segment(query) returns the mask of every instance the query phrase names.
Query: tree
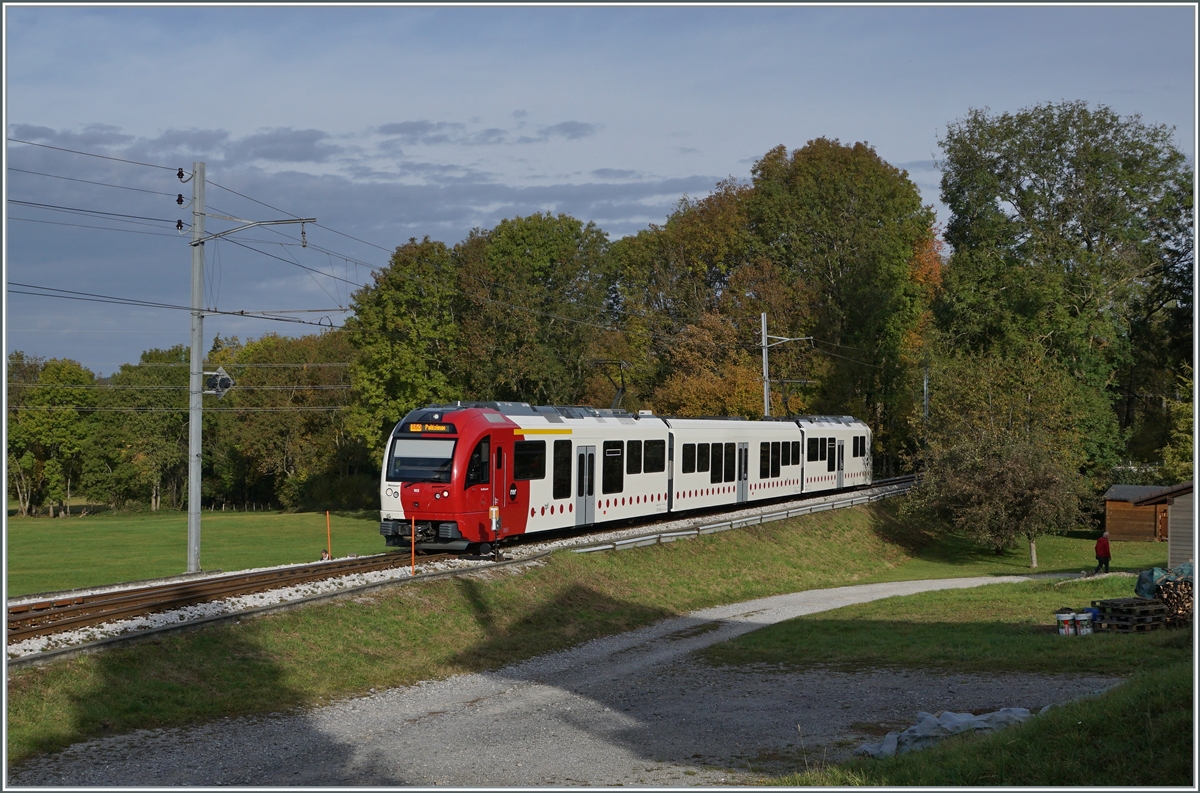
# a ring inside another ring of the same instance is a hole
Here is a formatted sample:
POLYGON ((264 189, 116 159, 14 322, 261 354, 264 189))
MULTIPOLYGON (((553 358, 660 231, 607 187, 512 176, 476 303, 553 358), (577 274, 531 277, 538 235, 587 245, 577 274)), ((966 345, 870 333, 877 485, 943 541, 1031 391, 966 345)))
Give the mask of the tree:
POLYGON ((905 417, 911 404, 915 334, 928 307, 928 253, 934 236, 932 208, 922 205, 919 192, 904 171, 889 165, 865 142, 846 145, 822 137, 789 154, 783 146, 771 150, 753 166, 753 192, 746 200, 746 213, 756 249, 785 271, 792 283, 801 285, 806 304, 803 327, 788 322, 787 317, 775 317, 776 327, 789 327, 792 336, 813 335, 826 361, 809 369, 820 383, 812 397, 813 410, 859 414, 872 425, 877 459, 891 469, 907 446, 905 417))
POLYGON ((110 453, 92 457, 89 484, 94 492, 116 506, 135 495, 126 487, 117 487, 118 482, 129 484, 128 477, 121 472, 124 465, 129 464, 136 472, 152 512, 160 509, 164 492, 168 492, 168 503, 173 508, 181 508, 187 472, 188 426, 189 350, 183 344, 167 349, 153 349, 142 352, 138 364, 124 364, 109 379, 110 388, 105 392, 106 405, 114 410, 99 419, 104 423, 119 422, 119 427, 111 427, 104 433, 112 444, 123 436, 124 442, 115 448, 106 443, 110 453))
POLYGON ((1048 356, 1031 354, 1007 358, 996 355, 942 353, 932 367, 930 415, 928 420, 915 411, 911 421, 918 426, 922 444, 913 461, 923 474, 905 508, 946 528, 973 537, 1000 552, 1021 537, 1028 541, 1031 567, 1037 567, 1036 539, 1043 534, 1070 528, 1078 520, 1083 481, 1078 469, 1085 452, 1080 442, 1079 414, 1085 411, 1070 375, 1048 356))
POLYGON ((1173 422, 1170 440, 1165 450, 1161 474, 1167 485, 1193 480, 1194 430, 1193 379, 1191 367, 1186 367, 1186 375, 1180 376, 1180 386, 1181 398, 1173 401, 1170 406, 1170 412, 1173 422))
POLYGON ((954 248, 936 311, 938 326, 953 345, 980 352, 995 350, 1006 356, 1033 343, 1049 351, 1081 385, 1094 391, 1093 405, 1102 413, 1122 404, 1118 425, 1098 415, 1092 421, 1090 468, 1103 469, 1118 461, 1123 439, 1119 429, 1134 427, 1147 402, 1138 396, 1170 385, 1170 372, 1191 356, 1192 170, 1166 127, 1143 124, 1139 116, 1122 117, 1106 107, 1089 108, 1085 102, 1062 102, 997 114, 975 109, 949 127, 943 141, 942 198, 952 212, 945 239, 954 248))
POLYGON ((348 428, 378 454, 392 425, 413 408, 461 396, 455 372, 460 330, 455 310, 458 290, 456 264, 445 244, 424 238, 420 243, 413 239, 396 249, 387 268, 374 274, 374 282, 355 293, 352 300, 354 312, 345 322, 345 337, 354 350, 349 376, 355 398, 348 419, 348 428))
MULTIPOLYGON (((688 325, 675 338, 675 343, 667 356, 673 371, 653 394, 655 408, 667 414, 685 416, 740 416, 757 419, 763 416, 761 373, 754 360, 739 341, 737 330, 728 319, 716 314, 704 314, 696 325, 688 325)), ((781 403, 776 393, 775 408, 781 403)))
MULTIPOLYGON (((293 509, 316 501, 336 507, 349 505, 332 495, 344 481, 372 468, 363 443, 350 435, 345 413, 350 403, 350 390, 345 365, 354 352, 344 332, 333 330, 292 339, 270 333, 239 348, 228 365, 236 372, 237 386, 208 413, 216 417, 210 436, 209 493, 223 501, 242 503, 277 498, 283 506, 293 509)), ((378 483, 371 477, 372 491, 378 483)))
POLYGON ((461 392, 475 399, 513 400, 544 404, 571 404, 579 399, 593 370, 593 335, 610 327, 605 316, 608 285, 604 269, 607 237, 597 226, 563 215, 539 214, 502 221, 487 233, 477 229, 453 251, 458 265, 460 347, 459 351, 461 392))
MULTIPOLYGON (((64 516, 69 516, 73 485, 78 485, 82 461, 81 454, 84 440, 89 434, 89 427, 96 398, 94 374, 75 361, 68 359, 50 359, 40 366, 36 383, 28 385, 21 416, 19 441, 33 458, 29 469, 36 471, 40 467, 43 479, 45 496, 58 504, 64 516)), ((23 470, 28 467, 21 460, 23 470)))
POLYGON ((7 468, 9 493, 17 500, 19 515, 28 517, 33 509, 41 503, 45 481, 44 461, 34 428, 36 421, 32 410, 25 409, 38 378, 45 359, 27 355, 20 350, 9 354, 7 361, 7 468))

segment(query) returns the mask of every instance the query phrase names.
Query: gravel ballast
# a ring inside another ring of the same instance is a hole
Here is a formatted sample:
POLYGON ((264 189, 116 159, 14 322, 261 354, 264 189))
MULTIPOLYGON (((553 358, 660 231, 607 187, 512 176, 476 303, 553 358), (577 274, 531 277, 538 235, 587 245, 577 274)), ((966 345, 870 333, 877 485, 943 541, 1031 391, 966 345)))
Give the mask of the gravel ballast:
POLYGON ((696 660, 694 651, 792 617, 897 595, 1029 579, 1022 577, 983 577, 859 585, 776 596, 702 611, 483 674, 472 674, 393 689, 298 712, 226 720, 194 727, 143 731, 82 742, 54 755, 37 758, 10 772, 9 785, 389 785, 512 786, 535 785, 733 785, 803 768, 804 760, 841 760, 866 739, 910 724, 918 711, 982 711, 1014 706, 1033 710, 1101 691, 1121 681, 1113 676, 940 674, 916 670, 845 673, 821 669, 793 671, 759 667, 714 668, 696 660))

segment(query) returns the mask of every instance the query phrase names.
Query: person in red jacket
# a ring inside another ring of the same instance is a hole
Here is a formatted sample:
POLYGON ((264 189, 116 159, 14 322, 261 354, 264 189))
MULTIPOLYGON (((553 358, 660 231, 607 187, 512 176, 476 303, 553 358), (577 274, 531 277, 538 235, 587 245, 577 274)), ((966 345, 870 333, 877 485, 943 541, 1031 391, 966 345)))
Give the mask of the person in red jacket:
POLYGON ((1098 564, 1093 572, 1093 576, 1099 573, 1102 567, 1105 573, 1109 573, 1109 565, 1111 558, 1111 554, 1109 540, 1109 534, 1106 530, 1097 541, 1095 547, 1095 554, 1098 564))

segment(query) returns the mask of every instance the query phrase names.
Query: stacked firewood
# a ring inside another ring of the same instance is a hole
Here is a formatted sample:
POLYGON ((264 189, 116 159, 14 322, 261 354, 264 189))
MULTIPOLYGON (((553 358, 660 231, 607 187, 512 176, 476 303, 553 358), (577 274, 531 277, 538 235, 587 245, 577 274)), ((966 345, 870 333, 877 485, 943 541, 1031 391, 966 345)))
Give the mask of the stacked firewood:
POLYGON ((1166 581, 1155 588, 1155 596, 1168 607, 1168 622, 1182 622, 1191 620, 1193 613, 1193 582, 1189 580, 1166 581))

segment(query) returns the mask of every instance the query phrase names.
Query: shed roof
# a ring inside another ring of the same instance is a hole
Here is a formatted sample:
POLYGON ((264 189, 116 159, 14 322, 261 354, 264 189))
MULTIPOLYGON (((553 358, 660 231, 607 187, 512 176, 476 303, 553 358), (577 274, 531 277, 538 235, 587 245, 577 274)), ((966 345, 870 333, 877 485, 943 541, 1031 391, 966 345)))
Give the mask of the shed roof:
POLYGON ((1105 493, 1103 497, 1104 501, 1111 501, 1134 502, 1158 493, 1164 489, 1160 486, 1112 485, 1105 493))
POLYGON ((1155 504, 1168 503, 1170 500, 1193 492, 1193 481, 1188 481, 1183 483, 1162 488, 1158 488, 1154 493, 1144 496, 1134 502, 1136 506, 1141 506, 1155 504))

